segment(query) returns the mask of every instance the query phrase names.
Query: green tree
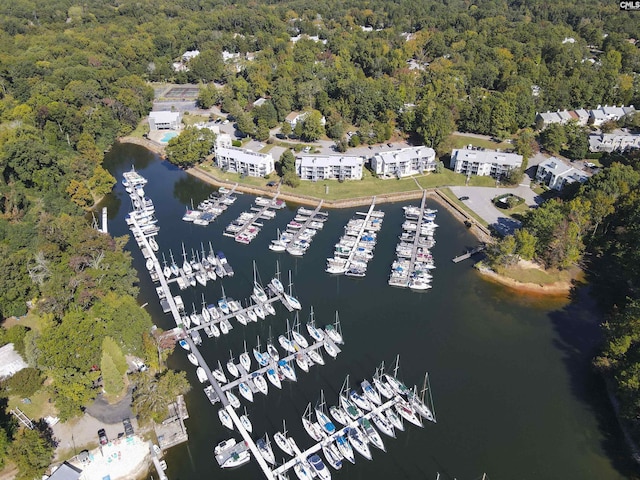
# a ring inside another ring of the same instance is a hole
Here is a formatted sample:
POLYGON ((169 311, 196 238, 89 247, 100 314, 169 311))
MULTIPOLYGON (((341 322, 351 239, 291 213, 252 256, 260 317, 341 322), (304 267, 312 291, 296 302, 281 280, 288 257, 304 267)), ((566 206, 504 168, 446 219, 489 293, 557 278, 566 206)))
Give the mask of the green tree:
POLYGON ((24 368, 5 381, 4 384, 10 394, 26 398, 30 397, 39 390, 43 383, 43 379, 40 371, 35 368, 24 368))
POLYGON ((489 263, 493 268, 506 267, 510 266, 516 263, 518 260, 516 238, 512 235, 508 235, 490 245, 487 250, 487 258, 489 263))
POLYGON ((300 179, 296 174, 295 172, 286 172, 282 178, 282 182, 286 185, 290 186, 294 188, 298 187, 300 183, 300 179))
POLYGON ((279 161, 279 167, 280 175, 284 176, 288 173, 293 173, 294 175, 296 170, 295 165, 295 158, 293 154, 290 149, 286 149, 281 155, 279 161))
POLYGON ((514 144, 514 149, 518 154, 523 156, 523 164, 530 158, 532 157, 536 149, 536 144, 534 132, 531 128, 525 128, 519 132, 515 139, 514 144))
POLYGON ((110 396, 116 396, 122 393, 125 386, 123 376, 119 371, 114 361, 107 351, 103 351, 101 362, 101 370, 103 381, 103 386, 106 394, 110 396))
POLYGON ((564 153, 570 159, 575 160, 584 159, 588 152, 589 143, 588 140, 589 131, 587 127, 581 126, 574 121, 571 121, 565 127, 565 131, 567 139, 567 147, 564 153))
POLYGON ((0 469, 3 469, 9 452, 11 443, 7 432, 4 428, 0 427, 0 469))
POLYGON ((455 126, 451 110, 444 105, 432 101, 421 103, 416 110, 416 115, 415 119, 416 131, 421 137, 425 145, 435 148, 454 130, 455 126))
POLYGON ((152 420, 159 423, 166 419, 168 415, 168 405, 175 400, 178 395, 186 394, 191 388, 186 376, 185 372, 177 372, 168 370, 158 375, 152 375, 147 372, 136 374, 132 408, 142 422, 152 420))
POLYGON ((31 480, 42 475, 47 467, 48 467, 53 455, 53 445, 36 429, 25 429, 20 430, 10 449, 11 457, 18 467, 19 471, 17 479, 22 480, 31 480))
POLYGON ((529 232, 525 229, 519 229, 515 231, 514 236, 516 243, 516 252, 522 259, 527 260, 531 260, 534 258, 536 251, 536 238, 529 232))
POLYGON ((216 135, 210 129, 199 129, 191 126, 185 128, 180 135, 169 140, 165 150, 168 160, 172 163, 182 166, 190 166, 203 160, 206 156, 210 154, 215 144, 216 135))
POLYGON ((208 84, 200 87, 198 96, 197 103, 199 107, 205 109, 209 109, 215 105, 219 104, 222 97, 221 90, 216 87, 215 84, 208 84))
POLYGON ((324 134, 324 127, 322 124, 322 115, 318 110, 313 110, 307 114, 302 122, 302 126, 300 136, 303 140, 308 141, 315 141, 321 138, 324 134))
POLYGON ((103 339, 102 346, 102 354, 104 359, 105 353, 110 357, 117 369, 121 376, 127 372, 128 368, 127 362, 123 353, 119 346, 111 336, 107 336, 103 339))
POLYGON ((567 139, 564 128, 562 125, 554 123, 550 125, 540 133, 540 143, 544 149, 553 154, 558 154, 566 143, 567 139))
POLYGON ((285 121, 283 123, 282 121, 281 132, 283 136, 288 137, 292 134, 292 130, 291 125, 289 122, 285 121))
POLYGON ((247 112, 242 112, 236 117, 237 129, 241 132, 246 135, 253 136, 255 132, 255 125, 252 118, 247 112))

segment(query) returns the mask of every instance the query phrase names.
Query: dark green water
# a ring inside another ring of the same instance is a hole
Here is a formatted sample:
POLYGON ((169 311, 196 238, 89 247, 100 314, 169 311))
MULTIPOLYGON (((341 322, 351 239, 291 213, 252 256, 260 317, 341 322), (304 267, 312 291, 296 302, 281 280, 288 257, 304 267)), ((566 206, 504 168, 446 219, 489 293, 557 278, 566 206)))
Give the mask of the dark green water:
MULTIPOLYGON (((301 260, 267 250, 278 226, 282 229, 295 214, 296 206, 278 212, 249 247, 222 236, 224 227, 251 204, 254 197, 243 195, 209 227, 199 227, 180 221, 186 204, 203 199, 214 189, 161 160, 141 147, 120 144, 109 153, 107 166, 119 181, 132 164, 150 181, 145 189, 154 202, 161 231, 157 238, 161 251, 179 253, 183 241, 188 251, 210 241, 216 250, 224 250, 237 275, 223 283, 227 295, 244 300, 251 292, 253 259, 265 283, 273 276, 277 258, 283 273, 291 269, 295 294, 304 305, 300 321, 305 322, 312 304, 319 326, 332 321, 338 309, 345 339, 342 353, 324 367, 316 366, 307 374, 298 371, 298 383, 285 383, 281 392, 271 387, 268 397, 258 394, 248 409, 256 436, 280 430, 284 417, 288 430, 302 449, 312 444, 299 419, 308 401, 315 402, 323 388, 328 404, 333 404, 346 374, 350 374, 352 385, 371 375, 382 360, 390 364, 399 352, 401 356, 400 377, 408 384, 421 383, 425 371, 429 370, 438 420, 422 429, 410 426, 395 439, 384 438, 387 454, 375 449, 372 463, 362 458, 333 475, 337 478, 362 479, 435 479, 438 471, 443 479, 471 480, 486 472, 491 479, 627 479, 636 472, 627 459, 625 446, 609 408, 601 380, 591 371, 590 362, 599 341, 598 319, 585 289, 575 292, 573 302, 525 297, 480 279, 468 262, 455 265, 450 259, 476 242, 459 222, 439 208, 434 288, 424 294, 391 288, 386 283, 402 221, 402 203, 379 206, 386 214, 375 256, 364 279, 330 276, 324 272, 325 260, 355 209, 330 211, 329 221, 301 260)), ((255 461, 233 471, 220 471, 211 452, 216 443, 232 435, 217 419, 217 410, 208 403, 182 350, 169 359, 170 367, 187 371, 194 388, 187 396, 189 443, 172 449, 167 456, 170 480, 210 478, 233 479, 263 478, 255 461)), ((216 340, 205 338, 202 350, 210 365, 241 353, 244 339, 251 349, 260 335, 263 347, 271 325, 274 337, 284 332, 288 313, 279 305, 276 316, 244 328, 236 322, 230 335, 216 340)), ((174 327, 171 317, 162 313, 136 244, 130 241, 135 266, 141 273, 141 303, 147 302, 155 323, 164 328, 174 327)), ((109 208, 110 232, 115 235, 129 234, 123 218, 129 209, 128 196, 119 183, 105 203, 109 208)), ((211 285, 181 292, 186 305, 200 304, 202 292, 209 303, 221 297, 220 280, 211 285)))

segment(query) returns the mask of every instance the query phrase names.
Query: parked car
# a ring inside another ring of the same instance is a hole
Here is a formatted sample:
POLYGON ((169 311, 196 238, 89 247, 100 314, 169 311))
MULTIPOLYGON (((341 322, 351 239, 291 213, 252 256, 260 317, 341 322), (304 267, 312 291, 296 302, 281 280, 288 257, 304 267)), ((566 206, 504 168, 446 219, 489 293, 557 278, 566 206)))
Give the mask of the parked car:
POLYGON ((458 200, 464 201, 469 200, 469 197, 467 196, 462 196, 458 198, 460 199, 458 200))
POLYGON ((99 441, 100 445, 104 445, 108 444, 109 441, 105 431, 105 429, 99 429, 98 432, 99 441))
POLYGON ((134 431, 133 427, 129 418, 125 418, 122 422, 124 427, 126 437, 130 437, 134 435, 134 431))
POLYGON ((309 153, 311 149, 311 147, 307 146, 305 148, 304 146, 303 152, 305 153, 309 153))
POLYGON ((274 181, 269 181, 266 185, 269 187, 274 187, 278 184, 274 181))

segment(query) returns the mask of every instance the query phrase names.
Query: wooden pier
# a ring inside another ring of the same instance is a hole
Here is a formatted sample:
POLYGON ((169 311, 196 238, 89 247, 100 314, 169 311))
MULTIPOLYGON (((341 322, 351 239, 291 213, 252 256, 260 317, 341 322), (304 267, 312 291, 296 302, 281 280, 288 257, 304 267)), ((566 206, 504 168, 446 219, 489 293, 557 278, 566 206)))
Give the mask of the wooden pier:
POLYGON ((252 208, 252 217, 245 222, 239 230, 233 232, 228 230, 230 225, 234 224, 233 223, 229 225, 223 234, 224 236, 231 237, 237 240, 240 236, 244 234, 252 226, 257 226, 261 228, 262 224, 257 223, 257 220, 261 218, 265 212, 271 208, 275 208, 277 200, 279 194, 277 193, 267 204, 263 206, 258 208, 256 207, 252 208))
POLYGON ((482 244, 470 250, 465 253, 454 258, 452 260, 453 263, 458 263, 464 260, 468 259, 473 255, 477 253, 481 252, 485 250, 486 246, 485 244, 482 244))
POLYGON ((291 254, 290 248, 295 245, 299 238, 309 226, 312 222, 317 221, 316 217, 320 211, 323 204, 324 200, 321 200, 317 207, 315 208, 313 212, 305 222, 301 226, 293 236, 287 248, 287 252, 291 254))
POLYGON ((412 254, 410 260, 409 273, 413 272, 416 260, 420 239, 420 230, 422 223, 426 201, 427 193, 426 189, 423 193, 423 197, 421 202, 420 211, 417 221, 417 228, 412 248, 412 254))
POLYGON ((360 228, 359 228, 357 236, 355 238, 355 243, 348 256, 346 262, 346 267, 345 272, 349 272, 348 271, 353 261, 353 258, 358 250, 358 246, 364 233, 367 228, 368 223, 371 217, 375 207, 375 197, 374 195, 371 205, 366 213, 360 212, 356 212, 356 215, 364 215, 364 220, 360 228))

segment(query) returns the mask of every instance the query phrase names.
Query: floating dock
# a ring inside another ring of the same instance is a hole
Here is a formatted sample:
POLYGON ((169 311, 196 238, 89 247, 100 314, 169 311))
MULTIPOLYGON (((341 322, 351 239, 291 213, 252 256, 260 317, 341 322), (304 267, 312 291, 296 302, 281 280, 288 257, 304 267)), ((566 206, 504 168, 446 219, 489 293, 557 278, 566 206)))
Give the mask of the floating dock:
POLYGON ((209 198, 200 203, 197 207, 197 209, 187 210, 185 214, 182 218, 183 221, 191 222, 196 225, 206 226, 215 219, 228 208, 228 206, 234 203, 236 199, 233 195, 236 191, 238 184, 236 183, 230 190, 221 188, 218 192, 210 195, 209 198))
POLYGON ((471 258, 472 255, 476 254, 485 250, 486 246, 482 244, 470 250, 465 253, 454 258, 452 260, 453 263, 458 263, 464 260, 471 258))
POLYGON ((258 197, 256 200, 256 207, 252 207, 250 212, 244 212, 235 220, 227 226, 223 235, 234 238, 238 243, 248 244, 259 234, 262 224, 257 222, 260 219, 270 219, 275 217, 275 213, 270 209, 280 209, 286 205, 283 201, 277 200, 278 193, 271 199, 264 199, 264 197, 258 197), (257 199, 263 199, 262 203, 257 199))
POLYGON ((303 216, 307 217, 305 221, 301 222, 294 220, 288 224, 287 230, 288 238, 288 242, 286 247, 286 251, 293 256, 302 256, 309 247, 314 235, 321 229, 328 214, 322 214, 320 211, 323 204, 323 200, 321 200, 318 206, 308 215, 305 212, 309 211, 303 207, 299 209, 296 218, 303 216))

